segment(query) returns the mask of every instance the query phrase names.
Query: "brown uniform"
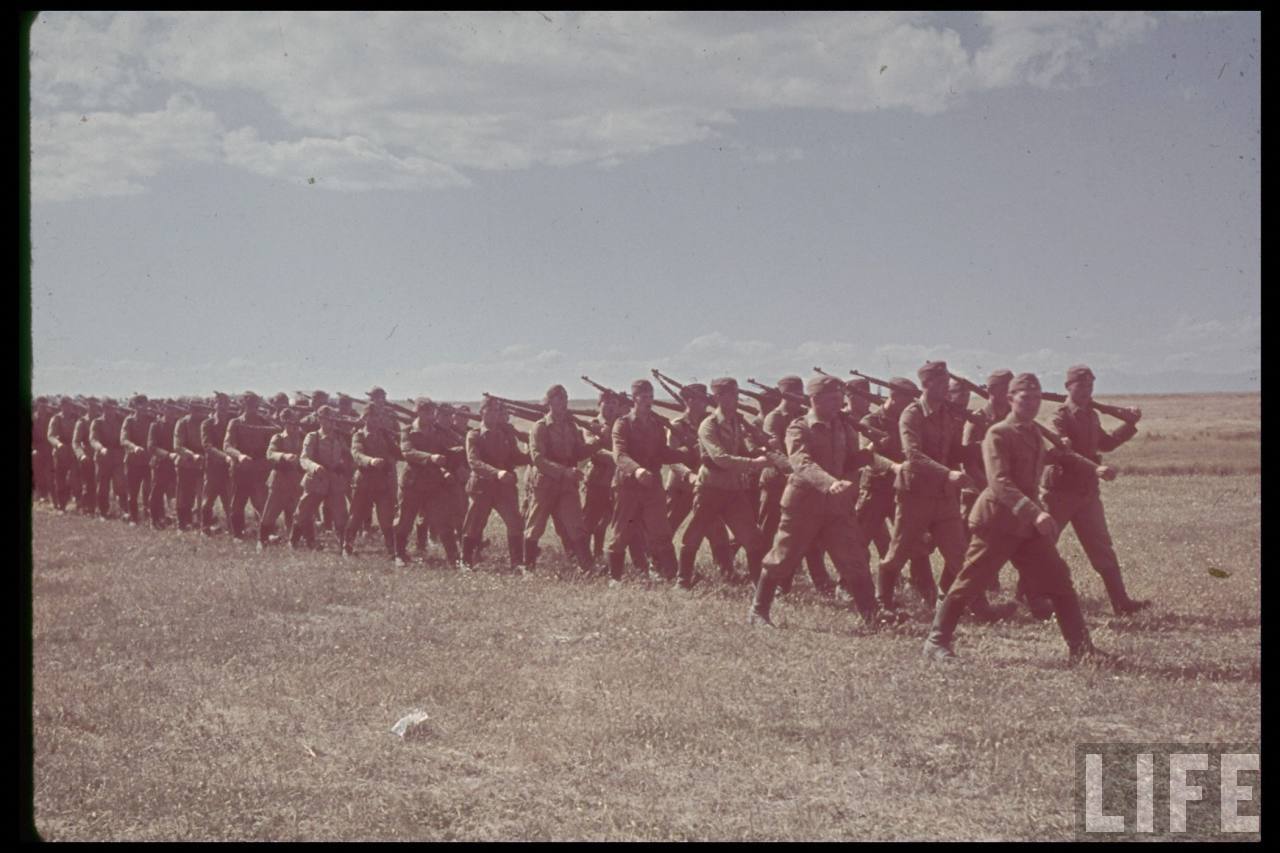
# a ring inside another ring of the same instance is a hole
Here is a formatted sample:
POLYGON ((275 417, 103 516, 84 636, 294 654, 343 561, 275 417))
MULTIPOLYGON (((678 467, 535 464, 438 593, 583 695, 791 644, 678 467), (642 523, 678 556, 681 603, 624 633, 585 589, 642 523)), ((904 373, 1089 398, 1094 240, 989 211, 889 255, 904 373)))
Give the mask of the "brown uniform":
MULTIPOLYGON (((692 509, 694 496, 694 484, 689 482, 688 474, 697 472, 701 464, 698 436, 698 424, 691 424, 687 412, 670 422, 669 445, 682 454, 680 461, 670 466, 667 483, 667 508, 669 525, 674 535, 680 528, 692 509)), ((732 578, 734 574, 734 554, 729 541, 729 533, 722 520, 708 528, 706 538, 715 564, 725 578, 732 578)), ((703 419, 713 416, 715 410, 707 410, 703 419)))
MULTIPOLYGON (((906 406, 898 422, 904 461, 895 481, 896 501, 894 526, 888 551, 878 568, 878 596, 882 607, 892 610, 895 587, 901 568, 911 555, 922 551, 924 537, 927 533, 943 556, 945 577, 950 581, 963 564, 966 543, 958 487, 950 482, 949 474, 961 464, 961 422, 944 401, 933 407, 923 397, 906 406)), ((930 609, 936 604, 937 589, 927 558, 911 564, 913 585, 930 609)))
MULTIPOLYGON (((1063 530, 1069 522, 1093 568, 1102 578, 1113 607, 1118 613, 1124 611, 1130 603, 1108 527, 1102 501, 1096 467, 1077 466, 1073 468, 1056 465, 1046 469, 1042 483, 1043 499, 1049 512, 1063 530)), ((1101 425, 1098 412, 1091 407, 1082 410, 1069 401, 1057 408, 1052 420, 1052 428, 1074 451, 1097 465, 1102 465, 1102 453, 1112 451, 1137 434, 1136 426, 1127 422, 1109 434, 1101 425)))
POLYGON ((32 416, 32 473, 35 495, 38 500, 52 500, 54 491, 53 486, 54 475, 52 450, 48 437, 48 425, 53 416, 53 409, 40 404, 32 416))
POLYGON ((394 519, 396 500, 396 461, 401 458, 399 438, 391 427, 367 422, 352 434, 351 455, 356 466, 356 472, 348 522, 344 537, 344 548, 349 554, 353 549, 356 536, 364 519, 368 518, 371 506, 376 512, 379 526, 383 533, 384 543, 388 555, 394 557, 396 553, 394 519))
POLYGON ((228 517, 232 535, 238 538, 244 537, 244 513, 246 502, 251 502, 261 521, 267 494, 267 481, 271 466, 265 456, 272 432, 264 427, 269 425, 255 413, 245 413, 233 419, 228 423, 222 449, 231 461, 232 496, 231 507, 228 517))
POLYGON ((554 515, 563 529, 563 535, 582 571, 591 571, 592 563, 579 498, 578 483, 573 474, 579 462, 588 457, 591 451, 573 420, 567 416, 561 421, 549 413, 534 424, 530 439, 531 468, 528 480, 528 502, 524 522, 524 565, 530 569, 534 568, 539 551, 538 544, 549 519, 554 515))
POLYGON ((122 421, 117 410, 107 407, 100 416, 92 421, 90 428, 90 443, 94 451, 95 479, 97 490, 97 505, 100 517, 109 517, 109 497, 113 491, 122 514, 127 512, 126 492, 127 488, 123 452, 120 442, 122 421))
POLYGON ((266 458, 271 467, 267 485, 267 496, 259 527, 259 542, 265 545, 274 530, 276 521, 283 512, 291 543, 297 544, 301 532, 295 526, 295 511, 302 494, 301 482, 304 473, 300 460, 304 435, 297 426, 271 435, 266 454, 266 458))
POLYGON ((1074 653, 1088 644, 1088 635, 1067 564, 1059 555, 1053 541, 1037 532, 1034 521, 1044 509, 1036 499, 1037 487, 1047 457, 1076 472, 1088 462, 1054 450, 1047 454, 1035 423, 1020 423, 1011 415, 988 430, 982 444, 987 485, 978 498, 969 518, 973 533, 963 565, 936 614, 929 641, 949 647, 954 629, 966 607, 988 586, 992 577, 1006 562, 1012 561, 1028 593, 1051 599, 1063 636, 1074 653))
POLYGON ((857 483, 857 471, 864 465, 880 470, 888 469, 890 462, 871 451, 859 449, 858 433, 840 416, 827 423, 811 412, 805 416, 792 420, 786 430, 786 445, 792 468, 781 501, 781 513, 778 532, 763 566, 769 578, 780 585, 792 576, 803 558, 816 546, 829 556, 839 575, 841 587, 852 596, 860 611, 869 616, 876 606, 874 585, 870 575, 866 541, 857 521, 854 508, 857 492, 852 488, 840 495, 829 494, 828 490, 838 479, 857 483))
POLYGON ((96 508, 96 493, 93 458, 94 454, 90 439, 90 432, 93 416, 87 413, 77 419, 73 431, 72 445, 77 461, 79 490, 76 494, 77 509, 82 513, 93 514, 96 508))
POLYGON ((151 470, 151 486, 148 499, 148 505, 150 520, 153 527, 162 527, 167 523, 166 508, 166 498, 173 494, 176 486, 176 467, 172 456, 174 452, 173 443, 175 421, 160 417, 151 423, 148 432, 147 445, 151 470))
POLYGON ((767 548, 756 522, 756 506, 752 500, 751 476, 758 469, 754 459, 746 456, 749 451, 746 426, 740 413, 729 419, 718 409, 698 426, 698 434, 701 465, 695 486, 692 516, 681 539, 679 566, 681 580, 692 580, 695 557, 703 539, 714 525, 721 522, 727 525, 747 555, 749 573, 753 581, 758 579, 763 558, 767 548))
POLYGON ((76 416, 59 411, 50 418, 46 428, 46 435, 50 450, 53 474, 51 492, 55 507, 64 511, 69 500, 79 489, 79 467, 73 445, 76 416))
POLYGON ((346 496, 349 478, 354 465, 345 439, 337 434, 325 436, 322 430, 306 433, 303 443, 300 462, 305 472, 301 483, 303 494, 296 511, 292 541, 298 541, 298 536, 305 537, 313 547, 316 542, 314 517, 318 506, 325 505, 336 531, 345 531, 347 524, 347 509, 346 496))
POLYGON ((205 418, 199 426, 204 456, 204 471, 203 494, 201 505, 201 523, 206 533, 211 531, 214 523, 214 501, 221 501, 224 516, 230 519, 231 511, 231 478, 230 459, 223 448, 226 435, 231 419, 227 417, 219 418, 216 413, 205 418))
POLYGON ((151 471, 147 446, 152 419, 147 413, 135 413, 126 417, 121 427, 120 444, 124 451, 125 475, 126 483, 125 502, 130 522, 135 524, 141 522, 141 508, 148 502, 151 482, 151 471))
POLYGON ((451 518, 456 512, 456 500, 449 483, 449 452, 455 448, 457 436, 451 429, 435 421, 425 429, 416 421, 401 429, 399 443, 400 455, 407 464, 401 478, 399 516, 395 529, 395 554, 407 561, 408 537, 420 515, 427 526, 436 532, 450 565, 456 564, 459 556, 456 529, 451 518))
POLYGON ((612 444, 616 470, 615 474, 616 500, 606 539, 605 548, 612 578, 618 580, 622 578, 624 550, 628 542, 644 537, 646 549, 653 559, 660 574, 670 579, 675 576, 677 568, 661 475, 663 464, 682 461, 683 456, 669 446, 667 421, 651 411, 643 415, 633 411, 613 423, 612 444), (641 469, 649 471, 653 478, 648 485, 641 484, 634 475, 641 469))
POLYGON ((466 486, 470 501, 462 531, 463 563, 472 565, 491 512, 496 510, 505 525, 511 567, 521 565, 523 558, 523 523, 518 502, 518 490, 515 470, 518 465, 528 465, 531 460, 528 454, 520 450, 514 427, 505 423, 492 430, 483 426, 469 431, 466 437, 466 455, 471 470, 466 486), (507 471, 512 475, 505 481, 499 481, 499 475, 507 471))
POLYGON ((173 448, 178 457, 176 477, 175 507, 180 531, 193 527, 195 509, 201 487, 205 456, 201 427, 206 415, 194 409, 176 422, 173 433, 173 448))

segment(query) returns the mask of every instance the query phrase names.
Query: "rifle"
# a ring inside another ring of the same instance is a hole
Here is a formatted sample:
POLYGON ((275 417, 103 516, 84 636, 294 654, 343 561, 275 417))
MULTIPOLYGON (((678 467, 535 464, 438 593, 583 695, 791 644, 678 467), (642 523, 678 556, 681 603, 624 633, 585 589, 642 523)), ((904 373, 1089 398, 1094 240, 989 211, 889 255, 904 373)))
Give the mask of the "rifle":
MULTIPOLYGON (((487 399, 493 399, 503 404, 510 410, 512 414, 525 420, 536 421, 540 420, 550 411, 550 407, 544 404, 520 401, 502 397, 483 392, 482 396, 487 399)), ((571 413, 571 418, 575 425, 590 432, 591 427, 577 416, 571 413)))
POLYGON ((687 410, 687 405, 680 395, 657 369, 651 368, 651 373, 655 379, 673 399, 676 404, 680 406, 682 411, 687 410))
POLYGON ((990 400, 990 395, 989 391, 985 385, 978 385, 968 379, 948 371, 948 376, 954 381, 958 383, 972 393, 985 400, 990 400))
MULTIPOLYGON (((682 389, 685 385, 660 372, 655 369, 650 370, 657 379, 665 385, 669 383, 678 389, 682 389)), ((740 402, 738 409, 743 412, 754 415, 759 415, 760 411, 754 407, 740 402)), ((664 404, 666 408, 676 408, 668 404, 664 404)), ((659 405, 656 401, 654 405, 659 405)))
MULTIPOLYGON (((746 382, 762 389, 775 391, 781 395, 785 400, 789 400, 808 406, 809 401, 807 397, 803 395, 777 389, 759 382, 753 378, 748 378, 746 382)), ((745 392, 758 398, 762 395, 758 396, 752 392, 749 391, 745 392)))
MULTIPOLYGON (((1091 399, 1090 404, 1092 408, 1099 412, 1110 416, 1130 424, 1136 423, 1138 419, 1134 410, 1126 407, 1120 407, 1102 403, 1091 399)), ((1063 403, 1068 402, 1068 397, 1060 393, 1042 391, 1041 395, 1042 399, 1050 402, 1063 403)))
MULTIPOLYGON (((585 375, 579 377, 598 391, 603 394, 612 394, 625 401, 633 403, 634 402, 628 394, 614 390, 595 382, 585 375)), ((684 408, 683 404, 679 405, 672 404, 661 401, 655 399, 651 405, 655 408, 664 409, 670 411, 684 412, 684 408)))
MULTIPOLYGON (((886 402, 886 398, 882 396, 862 391, 856 388, 851 388, 845 384, 845 389, 846 393, 851 393, 875 405, 882 405, 886 402)), ((813 371, 821 375, 837 379, 840 378, 828 373, 818 366, 814 366, 813 371)))
MULTIPOLYGON (((953 404, 949 401, 945 401, 946 408, 954 414, 971 423, 980 424, 983 417, 978 413, 953 404)), ((867 375, 856 370, 850 370, 850 373, 864 379, 873 384, 890 389, 894 387, 888 381, 867 375)), ((913 400, 920 399, 923 392, 917 389, 908 392, 913 400)))

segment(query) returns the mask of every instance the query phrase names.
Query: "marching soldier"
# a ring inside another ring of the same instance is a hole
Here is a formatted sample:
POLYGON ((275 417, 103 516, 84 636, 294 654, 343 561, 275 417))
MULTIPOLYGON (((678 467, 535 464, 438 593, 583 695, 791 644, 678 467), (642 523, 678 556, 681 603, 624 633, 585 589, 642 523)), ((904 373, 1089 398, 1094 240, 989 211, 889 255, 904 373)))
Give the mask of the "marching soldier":
MULTIPOLYGON (((612 429, 612 442, 615 464, 616 501, 605 544, 612 583, 621 582, 625 549, 628 542, 644 537, 647 552, 653 558, 660 576, 668 580, 676 576, 677 567, 661 477, 662 465, 680 461, 681 456, 669 447, 666 421, 652 412, 653 388, 649 380, 639 379, 631 384, 632 412, 614 422, 612 429)), ((692 578, 681 578, 681 587, 692 587, 692 578)))
POLYGON ((616 394, 605 390, 599 394, 597 415, 589 424, 591 431, 600 439, 601 445, 589 458, 583 486, 583 507, 584 525, 592 542, 592 552, 596 559, 602 559, 605 536, 612 516, 614 503, 614 489, 613 484, 616 467, 613 455, 612 436, 613 426, 620 416, 620 400, 616 394))
POLYGON ((53 481, 54 477, 52 449, 48 437, 48 425, 54 414, 54 410, 45 396, 38 396, 34 402, 35 408, 32 418, 32 476, 36 499, 42 501, 52 501, 54 494, 53 481))
POLYGON ((1055 450, 1046 453, 1035 419, 1041 400, 1041 386, 1034 374, 1023 373, 1010 382, 1011 415, 988 429, 982 445, 987 484, 977 500, 971 518, 973 534, 963 566, 936 612, 931 630, 924 646, 925 657, 942 660, 956 657, 952 648, 954 630, 966 608, 979 596, 1002 565, 1011 559, 1029 593, 1050 599, 1072 662, 1100 654, 1093 648, 1071 579, 1070 569, 1054 546, 1060 530, 1047 508, 1036 500, 1038 483, 1047 459, 1079 475, 1096 466, 1075 454, 1055 450))
POLYGON ((515 429, 509 424, 504 406, 493 398, 488 398, 481 407, 482 426, 466 434, 466 454, 471 470, 467 485, 470 502, 462 529, 462 561, 465 566, 474 566, 477 552, 491 511, 496 510, 505 525, 511 567, 516 570, 523 562, 523 523, 518 504, 516 466, 530 464, 531 460, 528 454, 520 450, 515 429))
POLYGON ((385 548, 389 559, 394 560, 396 556, 394 517, 396 501, 396 462, 401 458, 400 443, 394 418, 384 408, 386 396, 382 388, 375 388, 369 394, 371 401, 366 409, 364 425, 352 434, 351 454, 356 466, 355 484, 344 539, 343 552, 348 555, 353 553, 356 536, 372 510, 376 510, 378 523, 383 535, 385 548))
POLYGON ((1134 409, 1127 421, 1111 433, 1103 429, 1097 412, 1092 405, 1095 374, 1085 365, 1075 365, 1067 370, 1066 385, 1068 399, 1054 414, 1052 428, 1075 452, 1097 464, 1094 471, 1055 466, 1046 471, 1043 487, 1045 505, 1061 529, 1070 523, 1093 568, 1102 578, 1114 612, 1120 616, 1150 607, 1150 601, 1131 599, 1126 590, 1107 524, 1098 480, 1114 480, 1116 471, 1102 463, 1101 453, 1112 451, 1134 436, 1141 411, 1134 409))
POLYGON ((221 501, 223 515, 229 520, 231 516, 231 460, 223 448, 226 434, 231 420, 230 411, 230 397, 220 392, 215 392, 213 414, 200 422, 199 429, 204 458, 204 474, 203 493, 200 510, 202 532, 206 535, 211 535, 214 529, 214 501, 221 501))
POLYGON ((127 513, 126 491, 127 487, 123 451, 120 440, 123 423, 119 407, 113 398, 108 397, 103 400, 102 413, 90 424, 90 443, 94 452, 94 477, 97 488, 97 504, 100 521, 110 517, 109 497, 113 492, 122 514, 127 513))
POLYGON ((260 413, 261 398, 251 390, 242 395, 242 413, 227 424, 222 449, 230 460, 232 487, 231 507, 228 517, 231 534, 238 539, 244 539, 244 514, 246 503, 251 502, 261 524, 267 493, 267 481, 271 467, 266 458, 266 451, 273 431, 272 426, 260 413))
POLYGON ((427 527, 436 530, 450 566, 459 566, 458 544, 454 527, 449 516, 456 512, 456 502, 449 486, 449 452, 454 449, 458 437, 448 425, 437 421, 439 408, 431 399, 423 397, 415 401, 416 420, 401 430, 399 438, 400 456, 407 464, 401 478, 399 516, 395 529, 394 549, 397 567, 405 567, 410 563, 407 551, 409 535, 420 515, 427 527))
POLYGON ((148 408, 149 402, 145 395, 137 394, 128 403, 133 412, 126 417, 121 427, 120 444, 124 452, 126 487, 125 495, 129 524, 134 526, 141 522, 141 507, 148 502, 150 489, 151 473, 147 443, 152 417, 148 408))
POLYGON ((95 514, 97 503, 94 470, 94 451, 89 437, 93 420, 101 415, 101 406, 95 398, 89 398, 86 402, 87 408, 77 420, 74 427, 72 445, 77 460, 79 491, 75 494, 78 512, 90 515, 95 514))
MULTIPOLYGON (((673 533, 678 531, 692 509, 697 473, 701 465, 701 455, 698 437, 698 427, 710 414, 709 405, 711 401, 706 386, 701 383, 687 383, 679 389, 679 395, 685 406, 685 412, 670 422, 670 447, 681 454, 680 461, 669 466, 667 485, 667 508, 669 525, 673 533)), ((734 553, 725 524, 721 523, 710 525, 706 537, 713 560, 726 582, 735 583, 742 581, 734 566, 734 553)))
POLYGON ((192 400, 188 412, 178 419, 173 432, 173 448, 178 458, 176 469, 175 509, 179 531, 186 531, 195 528, 194 515, 201 486, 205 458, 201 430, 202 423, 211 410, 205 403, 199 400, 192 400))
POLYGON ((698 429, 699 447, 702 462, 695 487, 692 516, 681 539, 679 555, 679 572, 682 585, 693 585, 694 560, 703 539, 714 525, 724 522, 747 554, 749 575, 753 583, 758 580, 764 555, 767 549, 755 520, 756 504, 752 503, 750 475, 762 471, 771 464, 766 456, 748 457, 747 425, 737 409, 739 391, 736 380, 725 376, 712 381, 711 388, 716 404, 716 412, 703 420, 698 429))
POLYGON ((306 434, 303 444, 300 463, 305 472, 301 483, 303 495, 297 507, 290 544, 296 544, 304 537, 309 546, 318 549, 314 520, 316 509, 324 503, 341 540, 347 525, 347 483, 354 465, 346 441, 336 430, 337 412, 332 407, 322 406, 316 413, 320 429, 306 434))
POLYGON ((79 493, 79 466, 74 447, 75 423, 78 417, 77 406, 71 398, 65 396, 60 400, 58 412, 50 417, 46 429, 47 442, 49 446, 53 473, 51 493, 54 505, 60 511, 65 512, 67 504, 73 493, 79 493))
POLYGON ((166 510, 166 497, 174 492, 176 484, 176 462, 179 456, 174 450, 173 442, 178 410, 172 403, 161 403, 160 411, 148 430, 147 442, 148 460, 151 467, 151 484, 148 501, 150 523, 153 529, 162 529, 168 525, 166 510))
POLYGON ((534 571, 539 553, 539 542, 548 522, 554 515, 563 530, 563 538, 582 571, 590 572, 593 567, 579 500, 578 486, 583 476, 577 464, 589 456, 594 448, 587 444, 568 410, 568 394, 564 386, 556 384, 547 390, 543 403, 549 407, 548 414, 534 423, 530 438, 531 467, 528 479, 528 503, 524 521, 524 570, 534 571))
POLYGON ((284 430, 271 435, 266 453, 267 462, 271 466, 267 484, 267 497, 259 525, 257 551, 263 551, 269 543, 278 518, 283 514, 289 533, 290 546, 296 547, 300 531, 296 529, 296 508, 302 495, 301 483, 304 471, 300 461, 304 436, 299 421, 299 415, 294 409, 286 407, 280 410, 279 415, 284 430))
POLYGON ((802 560, 816 545, 829 555, 837 571, 842 589, 852 598, 865 623, 875 626, 879 619, 874 585, 870 576, 867 546, 854 512, 857 470, 865 464, 891 471, 899 466, 867 450, 859 450, 858 434, 840 414, 844 385, 834 377, 822 375, 811 378, 806 388, 811 404, 807 415, 792 420, 786 431, 786 444, 792 469, 781 501, 781 516, 777 536, 765 561, 749 615, 750 623, 772 627, 770 608, 777 589, 796 569, 802 560))

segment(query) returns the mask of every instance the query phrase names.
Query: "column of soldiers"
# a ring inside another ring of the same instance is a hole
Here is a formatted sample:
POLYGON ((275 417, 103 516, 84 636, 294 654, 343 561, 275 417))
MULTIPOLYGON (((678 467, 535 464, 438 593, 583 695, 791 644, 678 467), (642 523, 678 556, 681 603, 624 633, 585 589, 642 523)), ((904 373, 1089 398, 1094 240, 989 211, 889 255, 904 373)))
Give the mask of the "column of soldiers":
POLYGON ((788 376, 758 395, 759 417, 750 421, 741 410, 739 384, 730 376, 674 389, 654 370, 681 413, 671 420, 656 411, 652 382, 637 379, 626 394, 602 389, 594 419, 585 423, 569 408, 566 388, 552 385, 538 405, 487 396, 478 416, 419 397, 411 410, 389 403, 382 388, 371 389, 358 415, 352 398, 340 394, 336 408, 324 392, 264 400, 251 392, 232 398, 151 402, 139 393, 124 408, 111 398, 37 400, 33 420, 33 486, 37 500, 108 519, 112 495, 127 522, 167 528, 172 501, 178 529, 213 535, 218 502, 231 536, 246 539, 246 506, 257 512, 256 548, 287 540, 291 548, 321 548, 320 530, 331 530, 345 558, 375 517, 388 559, 406 568, 410 535, 417 527, 418 557, 425 559, 427 534, 440 544, 450 565, 470 571, 482 554, 489 515, 496 510, 505 527, 508 565, 526 576, 536 570, 548 521, 582 573, 607 572, 612 587, 623 581, 627 551, 643 576, 691 590, 702 579, 694 567, 704 539, 723 578, 738 583, 733 554, 742 549, 752 590, 749 623, 772 628, 774 599, 787 592, 802 560, 818 593, 837 598, 869 628, 905 621, 896 595, 902 567, 907 566, 915 594, 934 617, 924 653, 935 660, 953 658, 952 637, 963 613, 991 621, 1011 615, 986 600, 1005 562, 1019 574, 1018 595, 1039 618, 1056 617, 1073 660, 1095 654, 1057 537, 1070 522, 1118 615, 1142 610, 1149 602, 1129 598, 1109 535, 1098 482, 1116 476, 1100 457, 1134 436, 1141 411, 1094 406, 1093 373, 1083 364, 1067 370, 1067 393, 1048 430, 1034 422, 1044 395, 1036 376, 996 370, 981 387, 951 375, 944 362, 926 362, 912 380, 788 376), (1098 407, 1124 420, 1114 432, 1102 429, 1098 407), (942 575, 935 581, 929 554, 936 549, 942 556, 942 575), (978 411, 968 409, 971 388, 987 399, 978 411), (527 435, 510 424, 513 415, 533 422, 527 435), (871 380, 887 388, 885 399, 871 394, 871 380), (516 478, 527 468, 521 507, 516 478), (872 573, 872 545, 881 557, 872 573))

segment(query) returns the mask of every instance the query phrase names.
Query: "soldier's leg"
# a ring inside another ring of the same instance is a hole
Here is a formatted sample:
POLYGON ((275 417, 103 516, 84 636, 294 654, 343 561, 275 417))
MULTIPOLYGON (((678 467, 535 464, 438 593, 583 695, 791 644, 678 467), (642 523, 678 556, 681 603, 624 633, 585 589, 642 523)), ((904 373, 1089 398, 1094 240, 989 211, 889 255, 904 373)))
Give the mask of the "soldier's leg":
POLYGON ((732 582, 737 582, 741 580, 741 576, 737 575, 734 564, 734 549, 730 546, 728 530, 722 521, 717 521, 709 526, 706 535, 706 539, 712 556, 713 562, 719 570, 723 579, 732 582))
POLYGON ((1093 648, 1080 606, 1078 597, 1071 580, 1070 568, 1059 554, 1054 544, 1042 536, 1034 536, 1024 542, 1011 559, 1023 580, 1029 595, 1048 599, 1052 604, 1059 627, 1072 659, 1091 652, 1093 648))
POLYGON ((823 524, 815 543, 810 549, 810 555, 815 549, 820 554, 824 552, 830 556, 838 574, 840 587, 849 595, 865 623, 874 624, 877 618, 878 606, 875 593, 875 585, 870 572, 868 545, 855 517, 851 514, 846 517, 831 517, 823 524))
POLYGON ((330 488, 325 497, 323 504, 328 509, 328 513, 333 525, 333 529, 339 540, 340 549, 347 528, 349 524, 347 494, 345 488, 330 488))
POLYGON ((78 461, 80 476, 79 480, 80 486, 80 491, 77 495, 77 507, 81 513, 92 514, 96 511, 97 501, 97 494, 93 460, 87 457, 78 461))
POLYGON ((713 524, 719 524, 721 504, 719 493, 723 491, 705 487, 694 489, 690 518, 681 537, 678 555, 678 572, 681 579, 692 579, 694 572, 695 559, 703 541, 713 524))
POLYGON ((673 532, 678 531, 691 510, 693 502, 693 488, 676 488, 668 490, 667 499, 668 523, 673 532))
POLYGON ((823 548, 814 546, 806 555, 805 562, 811 580, 816 591, 825 595, 834 591, 835 583, 826 569, 823 548))
MULTIPOLYGON (((918 555, 921 538, 928 528, 929 519, 926 514, 928 506, 906 494, 899 494, 895 507, 894 523, 888 551, 878 566, 877 579, 877 596, 882 609, 895 610, 895 589, 902 567, 910 557, 918 555)), ((923 574, 919 566, 913 566, 913 574, 923 574)), ((930 582, 933 575, 930 570, 930 582)))
POLYGON ((242 538, 244 533, 244 512, 252 486, 244 465, 239 464, 232 469, 230 479, 231 506, 227 513, 227 521, 230 532, 236 538, 242 538))
POLYGON ((192 524, 193 509, 199 482, 199 471, 189 468, 179 467, 177 471, 176 500, 176 511, 179 530, 188 530, 192 524))
POLYGON ((355 486, 345 526, 340 537, 343 551, 348 554, 353 553, 356 536, 363 530, 363 520, 371 514, 374 497, 373 482, 367 477, 363 477, 355 486))
MULTIPOLYGON (((260 520, 258 531, 258 541, 261 546, 266 546, 275 530, 276 524, 279 518, 288 508, 291 504, 297 502, 297 490, 285 482, 277 482, 269 486, 267 499, 260 520)), ((287 526, 292 529, 292 522, 287 526)))
POLYGON ((888 550, 890 539, 888 523, 896 509, 892 490, 873 488, 860 493, 856 511, 857 522, 864 535, 875 547, 882 561, 888 550))
POLYGON ((1114 612, 1121 615, 1143 609, 1149 605, 1149 601, 1135 601, 1128 595, 1109 531, 1101 498, 1095 496, 1080 507, 1073 516, 1071 522, 1080 543, 1093 568, 1102 579, 1114 612))
MULTIPOLYGON (((755 580, 755 591, 749 616, 751 623, 772 626, 771 615, 772 602, 779 586, 793 576, 805 554, 812 544, 821 522, 816 513, 794 513, 784 510, 780 518, 778 531, 767 555, 762 561, 761 570, 755 580)), ((742 534, 735 528, 734 533, 741 539, 742 534)), ((746 536, 749 541, 753 534, 747 532, 746 536)))
MULTIPOLYGON (((495 502, 492 495, 487 492, 481 494, 473 495, 463 522, 461 542, 461 559, 465 565, 474 566, 476 562, 476 553, 495 502)), ((508 521, 508 535, 510 535, 510 525, 508 521)))
POLYGON ((1020 547, 1022 540, 989 531, 976 530, 970 541, 963 566, 941 603, 937 608, 929 636, 925 644, 925 653, 931 655, 952 656, 951 648, 955 629, 961 617, 970 606, 973 598, 989 585, 991 575, 997 572, 1020 547))
POLYGON ((166 499, 172 491, 175 477, 172 467, 167 465, 163 467, 159 466, 152 469, 152 486, 149 498, 149 513, 152 526, 157 528, 165 526, 168 522, 166 499))
POLYGON ((577 489, 573 488, 562 488, 553 510, 563 527, 565 536, 569 544, 569 551, 582 571, 590 572, 593 567, 577 489))
POLYGON ((721 517, 743 550, 746 556, 749 576, 754 582, 760 577, 763 561, 772 543, 766 542, 760 532, 755 520, 756 516, 750 501, 750 494, 740 491, 729 491, 722 506, 721 517))
MULTIPOLYGON (((374 503, 379 527, 383 535, 385 549, 389 558, 395 559, 397 552, 396 539, 394 522, 395 512, 396 490, 384 485, 376 497, 374 503)), ((454 559, 456 563, 456 542, 454 559)))
POLYGON ((144 485, 149 471, 146 466, 135 461, 128 461, 126 465, 126 502, 130 524, 136 524, 141 522, 141 510, 140 493, 144 492, 144 485))
POLYGON ((609 524, 611 498, 609 484, 593 483, 584 486, 583 509, 584 525, 592 541, 592 552, 597 559, 603 555, 603 544, 609 524))
MULTIPOLYGON (((519 507, 519 502, 514 484, 508 489, 504 489, 497 495, 494 505, 505 527, 511 568, 519 566, 523 559, 523 522, 519 507)), ((480 526, 479 532, 483 535, 484 525, 480 526)))
POLYGON ((775 537, 781 519, 781 499, 786 483, 786 477, 779 475, 775 470, 767 478, 762 476, 762 482, 760 490, 760 505, 756 516, 760 519, 761 536, 771 545, 775 537))
POLYGON ((634 487, 620 488, 614 498, 613 510, 607 531, 604 549, 611 579, 617 581, 623 578, 625 552, 629 537, 632 536, 640 507, 638 489, 634 487))
POLYGON ((535 567, 540 550, 539 543, 552 513, 553 500, 555 496, 555 487, 552 483, 542 482, 526 492, 526 510, 524 516, 524 525, 523 566, 531 572, 535 567))
POLYGON ((455 495, 442 488, 438 488, 428 495, 425 513, 430 527, 436 531, 437 537, 445 551, 446 559, 451 567, 457 567, 459 559, 457 535, 454 523, 457 507, 455 495))
POLYGON ((114 467, 104 456, 98 456, 94 461, 95 499, 95 506, 100 517, 105 518, 109 516, 110 508, 110 491, 114 476, 114 467))
POLYGON ((401 489, 399 495, 399 503, 398 518, 394 530, 394 550, 396 555, 405 562, 410 562, 408 554, 408 543, 409 535, 422 514, 423 505, 422 494, 422 489, 419 487, 411 489, 401 489))
POLYGON ((676 577, 678 569, 676 556, 672 541, 672 531, 670 527, 666 510, 665 494, 659 484, 649 487, 642 487, 639 519, 641 528, 637 533, 643 533, 643 537, 636 534, 631 544, 633 559, 636 559, 636 551, 642 547, 652 558, 657 571, 665 578, 672 579, 676 577))
POLYGON ((53 459, 52 496, 54 508, 64 511, 70 494, 70 485, 69 480, 70 472, 62 454, 55 453, 53 459))

